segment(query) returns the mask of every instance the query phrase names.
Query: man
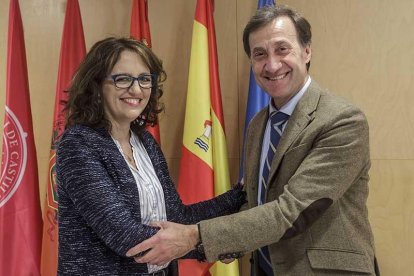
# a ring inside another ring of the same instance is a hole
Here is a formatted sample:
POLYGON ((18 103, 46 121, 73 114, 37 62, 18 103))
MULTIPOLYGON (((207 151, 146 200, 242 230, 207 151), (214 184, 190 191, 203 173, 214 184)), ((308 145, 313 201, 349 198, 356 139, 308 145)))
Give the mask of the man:
POLYGON ((183 255, 195 248, 204 250, 207 261, 226 260, 238 257, 247 252, 254 250, 254 267, 256 275, 374 275, 378 273, 374 252, 374 241, 368 218, 366 203, 368 192, 368 171, 370 167, 368 125, 364 114, 356 107, 322 89, 308 74, 311 57, 311 26, 305 18, 284 5, 259 9, 245 27, 243 38, 244 48, 251 61, 256 81, 272 98, 268 106, 255 116, 249 126, 246 137, 244 171, 244 182, 248 197, 248 210, 232 215, 200 222, 197 226, 193 225, 187 226, 170 223, 156 223, 161 228, 157 235, 130 250, 127 254, 131 256, 151 248, 145 257, 135 257, 137 262, 163 263, 183 255))

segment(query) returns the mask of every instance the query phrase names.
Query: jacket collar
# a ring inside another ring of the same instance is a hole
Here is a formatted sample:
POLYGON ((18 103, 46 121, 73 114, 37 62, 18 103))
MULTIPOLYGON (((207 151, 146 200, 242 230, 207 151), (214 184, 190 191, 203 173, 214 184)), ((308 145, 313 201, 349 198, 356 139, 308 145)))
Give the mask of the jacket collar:
MULTIPOLYGON (((274 157, 270 171, 269 180, 273 178, 279 166, 283 156, 301 132, 312 122, 315 117, 315 113, 320 97, 321 93, 321 89, 318 84, 313 80, 308 89, 301 99, 300 99, 291 116, 289 119, 278 146, 276 154, 274 157)), ((269 181, 269 189, 272 185, 273 181, 269 181)))

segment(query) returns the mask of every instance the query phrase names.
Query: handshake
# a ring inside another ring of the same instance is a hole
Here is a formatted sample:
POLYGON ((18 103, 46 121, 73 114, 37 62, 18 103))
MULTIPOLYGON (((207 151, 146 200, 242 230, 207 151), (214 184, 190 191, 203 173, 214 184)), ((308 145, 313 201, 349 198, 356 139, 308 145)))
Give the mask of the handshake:
MULTIPOLYGON (((154 222, 150 225, 160 229, 157 234, 130 249, 126 254, 127 257, 133 257, 137 263, 149 263, 149 264, 161 266, 173 260, 184 256, 196 248, 199 261, 206 261, 204 250, 200 237, 198 225, 184 225, 166 221, 154 222)), ((219 260, 224 263, 228 264, 232 262, 237 258, 241 258, 243 254, 239 253, 230 253, 219 256, 219 260)))

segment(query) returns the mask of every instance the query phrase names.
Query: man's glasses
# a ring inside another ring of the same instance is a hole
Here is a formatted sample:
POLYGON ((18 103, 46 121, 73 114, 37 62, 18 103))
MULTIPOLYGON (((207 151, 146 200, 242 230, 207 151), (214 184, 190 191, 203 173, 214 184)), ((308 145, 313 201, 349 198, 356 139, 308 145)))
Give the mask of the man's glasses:
POLYGON ((151 88, 155 86, 157 81, 157 76, 154 74, 141 74, 137 77, 135 77, 125 74, 116 74, 108 77, 108 79, 112 80, 117 88, 124 89, 128 89, 132 87, 136 80, 141 88, 147 89, 151 88))

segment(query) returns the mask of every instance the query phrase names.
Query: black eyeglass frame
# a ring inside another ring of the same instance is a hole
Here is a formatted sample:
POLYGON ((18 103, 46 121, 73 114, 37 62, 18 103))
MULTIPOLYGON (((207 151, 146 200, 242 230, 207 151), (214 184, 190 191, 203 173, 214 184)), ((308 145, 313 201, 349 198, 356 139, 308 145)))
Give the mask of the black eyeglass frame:
POLYGON ((111 75, 107 77, 108 80, 112 80, 115 86, 116 87, 120 89, 130 89, 137 80, 139 86, 144 89, 150 89, 156 86, 157 84, 157 77, 159 77, 155 74, 152 74, 144 73, 139 75, 137 76, 139 77, 134 77, 130 75, 126 74, 117 74, 111 75), (120 76, 124 76, 132 79, 130 83, 129 86, 122 87, 118 86, 118 82, 115 80, 120 76), (150 76, 151 78, 151 82, 149 87, 145 87, 147 86, 141 84, 141 81, 145 78, 143 77, 147 77, 150 76))

